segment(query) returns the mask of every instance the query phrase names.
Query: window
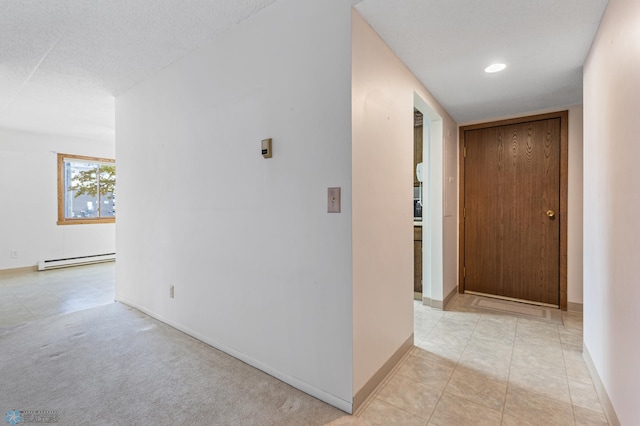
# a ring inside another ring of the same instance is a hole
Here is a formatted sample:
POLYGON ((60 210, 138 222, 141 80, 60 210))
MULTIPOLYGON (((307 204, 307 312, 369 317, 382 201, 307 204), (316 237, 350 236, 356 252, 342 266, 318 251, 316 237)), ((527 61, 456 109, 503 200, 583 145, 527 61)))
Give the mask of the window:
POLYGON ((58 225, 97 223, 115 223, 115 194, 116 172, 115 160, 64 154, 58 154, 58 225))

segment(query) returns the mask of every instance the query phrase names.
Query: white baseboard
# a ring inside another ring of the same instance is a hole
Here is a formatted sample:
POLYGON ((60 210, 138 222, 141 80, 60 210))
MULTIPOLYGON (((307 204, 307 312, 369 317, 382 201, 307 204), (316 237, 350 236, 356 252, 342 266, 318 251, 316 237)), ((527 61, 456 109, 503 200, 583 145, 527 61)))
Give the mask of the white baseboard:
POLYGON ((590 374, 605 415, 610 425, 615 426, 621 426, 621 425, 607 392, 602 382, 589 352, 585 344, 583 342, 583 358, 590 374))
POLYGON ((262 371, 285 383, 290 385, 349 414, 353 413, 353 401, 346 401, 342 399, 300 380, 236 350, 200 334, 182 325, 161 316, 125 298, 116 295, 116 301, 124 304, 140 311, 166 324, 191 336, 233 357, 262 371))

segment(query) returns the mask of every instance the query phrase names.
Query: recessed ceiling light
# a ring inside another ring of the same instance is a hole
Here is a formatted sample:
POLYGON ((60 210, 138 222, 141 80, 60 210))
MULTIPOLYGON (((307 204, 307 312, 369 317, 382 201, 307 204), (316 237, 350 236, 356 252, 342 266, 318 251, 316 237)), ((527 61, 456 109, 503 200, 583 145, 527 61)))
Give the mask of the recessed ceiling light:
POLYGON ((506 65, 501 63, 495 63, 485 68, 485 72, 490 73, 495 73, 504 70, 506 67, 506 65))

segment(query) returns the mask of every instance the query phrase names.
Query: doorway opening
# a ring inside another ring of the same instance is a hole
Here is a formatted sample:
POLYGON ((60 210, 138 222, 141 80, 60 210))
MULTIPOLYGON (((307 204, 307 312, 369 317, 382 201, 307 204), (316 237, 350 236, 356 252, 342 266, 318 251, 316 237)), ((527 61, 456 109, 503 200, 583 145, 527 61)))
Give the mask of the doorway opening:
POLYGON ((423 185, 423 178, 425 170, 423 160, 423 140, 424 131, 423 114, 414 107, 413 171, 413 182, 414 234, 414 300, 422 301, 422 279, 423 275, 422 252, 422 211, 423 201, 426 197, 423 185))
MULTIPOLYGON (((420 229, 421 245, 421 298, 423 304, 436 308, 442 309, 444 297, 443 272, 443 214, 444 210, 443 197, 443 121, 441 116, 416 93, 414 93, 414 116, 416 111, 422 115, 422 189, 420 229)), ((414 251, 416 248, 416 229, 414 216, 414 251)))

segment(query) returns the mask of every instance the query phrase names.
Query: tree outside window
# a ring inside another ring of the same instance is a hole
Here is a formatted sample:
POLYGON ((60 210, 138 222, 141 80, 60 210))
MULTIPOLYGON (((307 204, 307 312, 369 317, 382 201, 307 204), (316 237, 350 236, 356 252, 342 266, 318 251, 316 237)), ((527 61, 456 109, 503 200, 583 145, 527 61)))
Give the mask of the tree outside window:
POLYGON ((114 223, 115 219, 115 198, 116 168, 114 160, 63 154, 58 154, 58 224, 114 223))

